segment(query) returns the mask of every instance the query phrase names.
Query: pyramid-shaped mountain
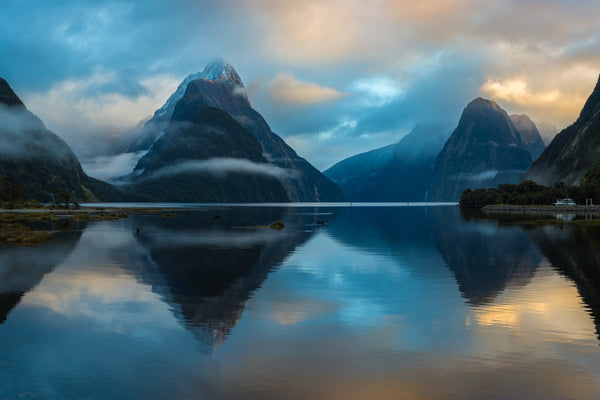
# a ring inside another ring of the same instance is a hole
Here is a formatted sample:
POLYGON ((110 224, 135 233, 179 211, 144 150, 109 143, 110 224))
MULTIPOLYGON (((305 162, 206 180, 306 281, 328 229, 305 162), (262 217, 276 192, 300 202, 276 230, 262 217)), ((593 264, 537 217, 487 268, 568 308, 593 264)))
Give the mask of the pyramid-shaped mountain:
POLYGON ((268 163, 263 155, 260 144, 247 129, 242 126, 223 110, 212 107, 206 107, 202 97, 197 93, 195 85, 191 84, 175 108, 170 122, 165 127, 165 132, 139 161, 133 173, 130 189, 160 201, 187 202, 257 202, 278 201, 285 202, 289 200, 279 178, 286 176, 289 172, 268 163))
POLYGON ((495 102, 481 98, 477 98, 467 105, 462 114, 458 125, 436 159, 434 169, 434 176, 430 199, 438 201, 457 201, 464 190, 468 188, 485 188, 494 187, 503 183, 519 183, 527 170, 533 162, 531 146, 527 144, 521 139, 521 135, 508 114, 495 102))
POLYGON ((28 110, 6 81, 0 77, 0 177, 8 177, 21 183, 27 197, 43 202, 58 200, 57 195, 62 191, 69 193, 75 199, 81 201, 122 200, 124 195, 111 185, 87 176, 84 172, 78 159, 68 145, 54 133, 48 130, 40 119, 28 110))
POLYGON ((532 180, 543 185, 551 185, 559 180, 570 185, 579 185, 594 165, 600 161, 600 77, 595 88, 587 100, 576 122, 555 136, 551 143, 531 167, 525 176, 525 179, 532 180))
POLYGON ((378 202, 425 201, 427 192, 431 185, 434 161, 451 132, 451 128, 440 125, 431 124, 417 126, 397 143, 350 157, 339 162, 324 172, 326 176, 333 180, 343 191, 348 201, 367 201, 378 202))
MULTIPOLYGON (((344 201, 342 190, 305 160, 297 155, 293 149, 286 144, 284 140, 272 131, 264 119, 251 105, 244 91, 244 85, 238 74, 230 64, 220 59, 212 62, 200 73, 188 76, 162 107, 156 111, 152 119, 146 123, 140 135, 130 147, 129 151, 149 150, 149 154, 154 152, 152 148, 169 132, 173 132, 173 125, 182 119, 189 121, 192 114, 204 109, 211 108, 223 111, 252 135, 260 145, 260 150, 265 163, 281 173, 272 175, 283 185, 287 198, 291 201, 344 201)), ((217 153, 202 154, 201 158, 214 157, 241 157, 229 154, 225 146, 217 153)), ((137 175, 146 162, 142 159, 136 170, 137 175)), ((201 126, 202 121, 196 121, 199 130, 201 126)), ((281 200, 281 198, 269 199, 265 196, 265 200, 281 200)))

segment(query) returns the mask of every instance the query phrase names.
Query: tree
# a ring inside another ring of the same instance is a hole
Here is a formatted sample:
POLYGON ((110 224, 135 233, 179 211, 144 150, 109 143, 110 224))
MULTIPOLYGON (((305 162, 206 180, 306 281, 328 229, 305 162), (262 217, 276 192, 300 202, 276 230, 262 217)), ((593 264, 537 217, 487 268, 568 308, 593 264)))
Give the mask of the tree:
POLYGON ((22 184, 18 181, 7 176, 0 177, 0 201, 12 203, 27 199, 26 198, 25 192, 22 184))
POLYGON ((71 193, 64 190, 58 190, 57 195, 58 193, 58 198, 63 200, 66 208, 69 208, 69 204, 72 198, 73 197, 71 193))

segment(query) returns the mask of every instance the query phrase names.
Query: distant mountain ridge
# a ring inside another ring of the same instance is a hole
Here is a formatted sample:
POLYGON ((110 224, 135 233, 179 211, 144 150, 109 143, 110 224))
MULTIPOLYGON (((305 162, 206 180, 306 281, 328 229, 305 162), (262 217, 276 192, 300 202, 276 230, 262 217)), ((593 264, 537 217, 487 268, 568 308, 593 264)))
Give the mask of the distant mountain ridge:
POLYGON ((403 201, 425 201, 426 197, 433 175, 433 166, 435 159, 451 132, 451 128, 443 125, 430 124, 417 126, 397 143, 344 159, 325 171, 324 174, 334 181, 343 191, 348 201, 386 201, 390 202, 403 201))
POLYGON ((558 181, 562 181, 569 185, 577 185, 581 184, 586 175, 600 159, 600 76, 593 91, 587 100, 577 120, 571 125, 557 134, 545 150, 528 171, 524 179, 532 180, 540 184, 548 186, 558 181))
MULTIPOLYGON (((489 188, 504 183, 519 183, 533 161, 532 154, 536 152, 541 138, 536 130, 525 131, 522 126, 517 127, 509 116, 496 102, 478 97, 468 104, 463 112, 456 128, 435 161, 434 178, 430 200, 447 201, 457 201, 464 189, 471 188, 489 188)), ((517 120, 524 123, 525 128, 529 127, 530 123, 520 116, 517 120)))
POLYGON ((140 135, 132 144, 128 150, 133 151, 150 149, 165 132, 165 127, 171 122, 175 108, 186 97, 193 98, 194 106, 199 109, 209 107, 219 109, 227 113, 238 123, 248 130, 260 144, 267 163, 290 172, 278 178, 290 201, 341 201, 345 199, 342 190, 300 156, 277 135, 271 129, 264 119, 251 105, 244 91, 244 85, 234 68, 222 59, 217 59, 207 65, 201 73, 188 76, 182 83, 177 90, 146 124, 140 135))

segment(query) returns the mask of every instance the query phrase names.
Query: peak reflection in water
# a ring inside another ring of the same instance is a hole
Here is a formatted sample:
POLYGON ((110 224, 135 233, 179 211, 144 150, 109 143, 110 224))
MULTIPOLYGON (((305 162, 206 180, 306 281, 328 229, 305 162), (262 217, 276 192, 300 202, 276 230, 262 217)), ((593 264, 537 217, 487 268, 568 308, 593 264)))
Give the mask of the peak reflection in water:
POLYGON ((139 243, 145 248, 156 268, 158 274, 136 271, 142 280, 153 287, 153 291, 161 293, 179 319, 193 332, 196 339, 212 348, 221 345, 241 316, 245 302, 267 277, 272 268, 277 266, 299 245, 305 242, 317 227, 315 215, 284 208, 238 208, 215 209, 205 212, 180 213, 176 218, 154 218, 144 224, 138 238, 139 243), (281 220, 285 227, 280 231, 269 229, 268 224, 281 220))
POLYGON ((522 230, 514 226, 499 226, 496 222, 481 220, 472 220, 466 216, 462 216, 458 210, 442 215, 439 209, 434 211, 438 221, 444 221, 433 225, 433 231, 436 244, 444 259, 456 278, 460 291, 470 304, 475 306, 493 302, 496 297, 509 286, 524 286, 530 281, 542 259, 542 255, 522 230))
POLYGON ((497 295, 510 286, 525 286, 533 276, 542 258, 541 254, 524 232, 518 227, 501 227, 495 222, 462 218, 458 207, 405 207, 395 208, 376 207, 357 210, 349 209, 343 210, 339 218, 331 229, 333 236, 355 247, 377 250, 382 253, 391 255, 415 275, 430 274, 440 274, 440 267, 445 264, 453 274, 461 293, 470 305, 475 306, 493 302, 497 295))

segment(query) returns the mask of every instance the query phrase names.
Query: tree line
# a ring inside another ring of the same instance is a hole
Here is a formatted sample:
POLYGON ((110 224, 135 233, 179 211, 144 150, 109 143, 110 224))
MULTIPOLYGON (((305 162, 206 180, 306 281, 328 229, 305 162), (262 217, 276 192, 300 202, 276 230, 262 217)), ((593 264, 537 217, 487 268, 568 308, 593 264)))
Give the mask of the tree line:
POLYGON ((482 207, 488 205, 500 204, 513 205, 551 205, 555 203, 557 199, 570 198, 574 200, 577 204, 586 204, 586 199, 592 199, 594 204, 600 204, 600 185, 587 179, 581 186, 573 186, 567 185, 562 182, 557 182, 550 187, 540 185, 532 181, 527 180, 517 184, 501 184, 497 188, 481 189, 466 189, 462 194, 459 203, 462 206, 475 207, 482 207))

